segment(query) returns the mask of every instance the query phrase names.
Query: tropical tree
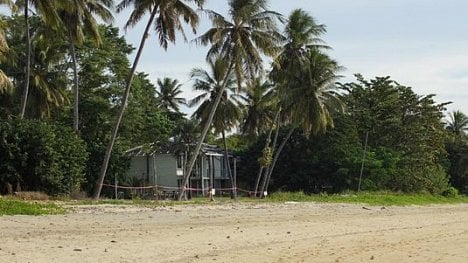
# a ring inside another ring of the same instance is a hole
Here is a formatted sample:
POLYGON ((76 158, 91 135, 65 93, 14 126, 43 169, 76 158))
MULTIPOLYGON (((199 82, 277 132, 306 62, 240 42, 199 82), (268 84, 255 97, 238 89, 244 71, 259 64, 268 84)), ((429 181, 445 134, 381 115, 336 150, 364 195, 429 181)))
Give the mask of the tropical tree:
MULTIPOLYGON (((6 40, 5 33, 4 29, 6 25, 6 21, 1 18, 0 25, 0 62, 4 62, 6 59, 6 54, 9 50, 9 47, 6 40)), ((13 89, 13 86, 10 80, 6 74, 0 69, 0 94, 5 93, 11 93, 13 89)))
POLYGON ((38 14, 45 23, 53 28, 57 28, 60 24, 60 20, 57 13, 56 5, 57 1, 43 0, 17 0, 16 4, 19 8, 23 8, 24 12, 25 30, 25 41, 27 50, 24 83, 23 93, 22 95, 19 118, 23 118, 25 114, 29 91, 29 84, 31 72, 31 56, 32 52, 30 31, 29 16, 29 12, 31 7, 35 9, 37 16, 38 14))
POLYGON ((207 53, 207 59, 210 60, 219 57, 226 61, 228 66, 219 92, 214 102, 209 114, 194 152, 190 159, 182 181, 182 189, 179 194, 179 201, 184 196, 185 188, 187 184, 198 154, 208 131, 218 106, 223 96, 225 88, 232 71, 236 76, 239 89, 244 79, 251 79, 262 70, 263 66, 262 54, 268 56, 272 57, 277 54, 279 45, 282 38, 277 30, 276 21, 282 18, 280 14, 272 11, 269 11, 267 7, 267 0, 230 0, 229 5, 228 18, 214 11, 210 10, 205 11, 211 19, 213 27, 194 41, 202 45, 212 44, 207 53))
POLYGON ((272 157, 270 145, 271 141, 271 136, 280 113, 278 106, 277 94, 272 83, 265 81, 263 82, 261 77, 258 77, 248 83, 245 93, 242 97, 246 105, 245 112, 245 118, 242 127, 242 132, 247 135, 247 138, 252 142, 260 135, 268 130, 268 136, 266 137, 264 149, 262 151, 262 155, 259 159, 260 168, 257 174, 257 178, 254 189, 256 195, 262 173, 266 165, 270 162, 272 157))
POLYGON ((280 99, 289 123, 291 126, 289 131, 277 149, 274 153, 272 163, 266 170, 266 175, 263 180, 261 194, 268 189, 269 182, 274 168, 282 150, 296 127, 302 127, 303 131, 306 136, 313 134, 323 133, 329 126, 333 126, 332 111, 342 111, 343 105, 339 97, 335 83, 340 76, 336 74, 340 69, 339 65, 327 55, 316 49, 309 50, 307 63, 302 68, 299 72, 299 78, 287 78, 288 82, 280 89, 286 89, 284 92, 280 91, 283 95, 280 99))
POLYGON ((256 77, 253 81, 249 81, 245 90, 245 94, 240 97, 245 105, 244 113, 245 118, 242 124, 242 133, 248 136, 252 140, 256 138, 269 129, 274 119, 274 113, 276 106, 277 99, 276 101, 274 86, 270 81, 265 81, 260 77, 256 77))
MULTIPOLYGON (((202 93, 190 101, 189 106, 193 107, 200 104, 193 114, 193 117, 198 120, 202 126, 207 124, 210 112, 215 102, 219 92, 223 92, 221 101, 211 123, 211 127, 214 131, 214 134, 221 134, 224 146, 225 153, 224 160, 232 184, 234 184, 228 159, 228 151, 226 139, 226 132, 237 126, 242 114, 239 101, 236 94, 235 79, 232 73, 226 78, 228 63, 224 60, 220 58, 209 62, 211 73, 200 68, 196 68, 191 71, 190 76, 194 82, 194 90, 202 93), (224 90, 222 88, 224 83, 224 90)), ((233 185, 233 196, 236 197, 236 192, 233 185)))
MULTIPOLYGON (((7 61, 2 65, 5 73, 10 77, 15 87, 19 87, 23 86, 25 82, 29 82, 29 97, 27 106, 24 113, 30 117, 41 118, 45 118, 50 116, 52 109, 68 104, 68 95, 66 91, 67 66, 66 59, 66 49, 65 42, 60 38, 51 33, 49 26, 45 24, 41 18, 35 16, 29 17, 29 22, 32 26, 30 31, 32 47, 32 60, 29 80, 24 78, 24 69, 27 64, 27 50, 24 40, 24 29, 23 25, 24 17, 13 16, 7 19, 8 26, 7 31, 7 37, 8 41, 11 45, 7 61)), ((20 97, 21 90, 17 89, 9 98, 5 98, 4 104, 12 109, 17 107, 16 99, 20 97)), ((9 115, 13 113, 13 110, 7 111, 9 115)))
POLYGON ((446 144, 446 148, 450 162, 450 179, 451 185, 464 192, 467 192, 468 188, 468 142, 467 138, 468 126, 468 117, 461 111, 457 110, 449 113, 449 120, 446 125, 446 129, 449 133, 448 140, 446 144))
POLYGON ((460 138, 465 137, 468 131, 468 116, 466 116, 463 112, 459 111, 454 111, 450 113, 449 114, 449 121, 447 124, 446 129, 450 132, 457 138, 460 138))
POLYGON ((271 175, 281 152, 296 127, 302 127, 306 135, 313 134, 325 131, 327 127, 333 125, 330 109, 342 106, 337 96, 335 82, 338 77, 337 73, 340 69, 339 65, 320 50, 326 47, 320 37, 326 31, 324 25, 318 25, 312 17, 301 9, 291 11, 285 30, 286 42, 282 51, 275 61, 271 75, 273 80, 277 83, 279 90, 280 108, 283 112, 283 119, 292 126, 275 151, 279 125, 278 123, 272 150, 274 152, 272 160, 265 171, 260 192, 262 196, 267 189, 271 175))
MULTIPOLYGON (((2 16, 0 19, 0 63, 5 61, 6 57, 6 53, 9 51, 9 47, 7 41, 6 42, 5 30, 7 23, 2 16)), ((13 86, 11 82, 4 72, 0 69, 0 94, 5 93, 11 93, 13 88, 13 86)), ((17 8, 16 7, 11 0, 0 0, 0 6, 7 5, 11 10, 15 10, 17 8)))
POLYGON ((120 12, 132 5, 133 5, 133 10, 125 26, 127 28, 135 26, 148 12, 150 15, 141 39, 139 47, 134 60, 133 65, 129 73, 120 109, 117 116, 115 124, 112 130, 111 135, 96 186, 96 191, 93 198, 99 198, 111 153, 124 112, 127 104, 134 75, 145 44, 148 36, 150 27, 153 25, 158 36, 160 45, 166 50, 168 46, 169 42, 175 43, 177 31, 181 32, 185 40, 185 35, 183 30, 181 18, 188 23, 194 32, 198 26, 199 18, 195 11, 187 4, 194 3, 200 8, 204 5, 204 0, 163 0, 153 1, 123 0, 117 7, 117 12, 120 12))
POLYGON ((179 83, 177 79, 172 79, 167 77, 165 78, 157 80, 157 86, 159 90, 156 90, 157 97, 156 99, 157 103, 157 107, 165 112, 170 115, 182 116, 182 113, 180 111, 180 105, 187 105, 186 99, 178 96, 182 93, 181 87, 183 85, 179 83))
POLYGON ((447 133, 444 128, 442 120, 445 107, 448 103, 436 103, 433 95, 419 95, 413 92, 411 88, 402 85, 387 77, 377 77, 368 81, 361 76, 357 75, 358 82, 340 85, 344 92, 343 99, 346 103, 348 113, 355 123, 361 138, 368 137, 368 148, 370 152, 383 148, 394 157, 390 159, 397 159, 396 163, 397 171, 389 174, 389 178, 383 184, 388 190, 410 192, 427 191, 434 193, 440 193, 446 189, 448 182, 446 171, 446 145, 447 133))
POLYGON ((73 129, 78 133, 79 117, 79 94, 78 67, 75 48, 77 46, 82 46, 85 38, 89 37, 94 40, 98 47, 101 43, 101 38, 98 24, 96 20, 95 16, 106 23, 112 22, 113 18, 111 11, 109 9, 113 4, 113 0, 75 0, 71 1, 58 1, 59 3, 57 10, 59 16, 63 24, 63 28, 59 30, 64 30, 69 42, 69 51, 71 59, 73 71, 73 92, 74 96, 73 109, 73 129))

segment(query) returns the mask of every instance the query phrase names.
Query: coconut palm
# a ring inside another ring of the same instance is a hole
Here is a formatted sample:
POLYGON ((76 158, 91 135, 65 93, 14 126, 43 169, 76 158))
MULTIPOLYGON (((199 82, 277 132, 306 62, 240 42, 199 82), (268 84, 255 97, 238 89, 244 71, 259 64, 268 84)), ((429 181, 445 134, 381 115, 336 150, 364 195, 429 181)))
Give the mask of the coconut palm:
POLYGON ((449 121, 447 124, 446 129, 452 133, 455 137, 455 138, 460 139, 464 137, 468 131, 468 116, 467 116, 462 112, 457 110, 450 113, 449 114, 449 121))
POLYGON ((103 21, 109 23, 114 19, 110 10, 113 4, 113 0, 77 0, 67 1, 62 0, 58 1, 57 10, 59 16, 63 24, 63 28, 59 30, 65 30, 69 43, 69 49, 73 70, 73 92, 74 96, 73 111, 73 129, 78 132, 79 118, 79 110, 78 106, 79 102, 78 72, 75 48, 77 46, 81 46, 85 38, 89 37, 94 40, 98 47, 101 43, 101 39, 99 31, 99 26, 96 17, 103 21))
MULTIPOLYGON (((6 59, 6 53, 8 53, 9 49, 8 42, 7 44, 5 33, 5 29, 7 25, 7 23, 2 16, 0 19, 0 63, 4 62, 6 59)), ((0 94, 5 93, 11 93, 13 89, 13 86, 10 80, 4 72, 0 69, 0 94)), ((14 10, 16 8, 15 7, 12 1, 8 0, 0 0, 0 6, 4 5, 8 5, 10 9, 14 10)))
POLYGON ((182 92, 181 88, 182 84, 179 83, 178 80, 169 78, 157 79, 157 85, 159 90, 156 90, 157 98, 157 107, 167 113, 177 114, 175 115, 181 116, 180 107, 182 105, 187 105, 186 98, 178 97, 182 92))
POLYGON ((11 79, 15 87, 22 87, 26 81, 29 83, 29 97, 27 106, 25 110, 25 116, 37 118, 45 118, 49 116, 52 109, 62 106, 68 103, 66 88, 67 64, 65 60, 66 54, 66 48, 62 39, 58 38, 50 31, 50 27, 43 22, 39 17, 35 16, 29 19, 32 26, 30 31, 32 47, 32 61, 29 79, 25 80, 23 71, 26 66, 27 57, 25 46, 22 45, 24 36, 24 28, 22 25, 22 19, 12 18, 7 20, 9 25, 8 32, 8 40, 12 46, 9 52, 6 63, 5 71, 11 79))
POLYGON ((277 54, 279 45, 282 38, 278 32, 276 26, 276 20, 281 18, 280 14, 267 10, 267 0, 229 0, 229 6, 228 17, 224 17, 220 14, 211 10, 206 10, 206 12, 211 19, 213 27, 194 41, 202 45, 211 45, 206 56, 208 60, 213 60, 218 57, 223 58, 228 64, 226 72, 220 90, 216 99, 213 104, 197 145, 194 154, 189 161, 183 180, 183 187, 179 194, 179 201, 184 195, 185 190, 184 186, 188 183, 189 177, 201 148, 218 106, 221 100, 232 71, 235 73, 239 89, 244 79, 252 79, 262 68, 262 54, 268 56, 274 56, 277 54))
MULTIPOLYGON (((282 51, 273 64, 273 69, 270 75, 277 84, 280 103, 284 120, 291 124, 291 128, 274 153, 271 164, 265 169, 260 193, 262 194, 267 189, 273 170, 281 152, 296 127, 302 127, 306 135, 312 133, 316 134, 325 130, 328 126, 333 124, 330 113, 328 108, 343 107, 335 91, 334 83, 338 77, 337 73, 340 69, 337 63, 324 54, 321 50, 328 48, 320 38, 326 31, 324 26, 317 24, 313 17, 300 9, 292 10, 285 28, 286 42, 282 51)), ((275 149, 278 132, 278 128, 272 148, 275 149)), ((278 122, 277 127, 281 126, 278 122)))
POLYGON ((267 190, 272 173, 280 154, 296 127, 301 127, 305 135, 316 134, 326 131, 327 127, 333 126, 332 111, 343 111, 343 104, 340 99, 335 83, 340 76, 337 74, 341 69, 337 62, 333 60, 327 55, 317 49, 311 49, 308 53, 306 62, 302 67, 299 72, 296 71, 283 83, 281 101, 287 120, 291 126, 289 131, 282 141, 278 148, 274 153, 273 159, 271 164, 266 170, 260 193, 262 193, 267 190))
MULTIPOLYGON (((189 105, 192 107, 199 105, 193 114, 193 118, 197 119, 203 127, 207 124, 210 112, 215 102, 219 92, 223 91, 222 99, 210 125, 216 135, 221 133, 225 150, 225 164, 232 184, 234 182, 230 171, 228 159, 228 152, 225 132, 237 126, 242 114, 238 97, 235 92, 236 91, 234 74, 231 73, 226 79, 226 75, 228 68, 228 62, 218 57, 214 62, 209 62, 210 68, 210 73, 200 68, 196 68, 191 71, 190 77, 195 81, 193 89, 202 93, 190 101, 189 105), (224 86, 224 90, 221 88, 224 86)), ((236 191, 233 190, 234 197, 236 197, 236 191)))
POLYGON ((245 104, 245 119, 242 125, 242 133, 246 135, 251 139, 255 139, 261 134, 265 132, 270 128, 274 118, 276 105, 276 98, 273 85, 270 81, 265 81, 260 77, 256 77, 253 81, 249 81, 245 90, 245 95, 240 96, 245 104))
POLYGON ((25 24, 25 38, 27 50, 27 54, 25 71, 25 78, 23 92, 22 96, 20 109, 20 113, 19 117, 23 118, 25 114, 29 91, 29 81, 31 73, 31 51, 32 53, 30 30, 29 20, 29 16, 30 8, 34 8, 36 12, 42 19, 45 23, 53 28, 57 28, 60 24, 60 20, 57 13, 56 6, 57 1, 43 0, 17 0, 16 4, 19 8, 23 8, 24 12, 25 24))
POLYGON ((176 32, 181 32, 184 39, 186 39, 182 25, 181 17, 185 23, 189 24, 193 31, 195 32, 199 22, 199 18, 195 11, 188 4, 192 3, 196 4, 200 9, 203 5, 205 0, 123 0, 117 7, 117 12, 120 12, 132 5, 133 10, 125 26, 126 29, 134 26, 147 14, 149 14, 149 18, 142 36, 138 50, 128 77, 120 109, 117 116, 116 121, 111 133, 111 137, 104 158, 97 184, 96 191, 94 195, 95 199, 99 198, 112 150, 123 115, 129 98, 132 81, 147 38, 149 34, 150 27, 153 26, 158 36, 160 45, 166 50, 169 42, 175 43, 176 39, 176 32))
MULTIPOLYGON (((194 118, 199 120, 201 125, 203 126, 207 123, 209 114, 213 104, 222 88, 228 66, 226 61, 222 59, 218 59, 213 62, 209 62, 210 72, 200 68, 193 69, 190 74, 191 79, 194 80, 194 90, 202 93, 189 101, 189 106, 192 107, 199 105, 193 114, 194 118)), ((231 128, 235 127, 238 123, 241 116, 241 110, 239 106, 238 96, 236 94, 235 79, 233 74, 231 73, 227 79, 220 104, 219 105, 219 111, 216 112, 210 125, 215 134, 220 134, 231 128)))

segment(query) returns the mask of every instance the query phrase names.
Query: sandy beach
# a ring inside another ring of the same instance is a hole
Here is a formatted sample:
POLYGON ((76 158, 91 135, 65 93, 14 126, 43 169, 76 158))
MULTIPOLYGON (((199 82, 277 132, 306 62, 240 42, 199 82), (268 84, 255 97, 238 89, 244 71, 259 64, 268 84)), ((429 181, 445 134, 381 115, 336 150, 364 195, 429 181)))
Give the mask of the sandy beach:
POLYGON ((260 204, 240 203, 216 205, 188 205, 154 208, 117 205, 74 206, 72 212, 65 215, 43 216, 0 216, 0 262, 468 262, 468 205, 421 206, 401 207, 380 207, 344 204, 299 203, 288 202, 280 204, 260 204))

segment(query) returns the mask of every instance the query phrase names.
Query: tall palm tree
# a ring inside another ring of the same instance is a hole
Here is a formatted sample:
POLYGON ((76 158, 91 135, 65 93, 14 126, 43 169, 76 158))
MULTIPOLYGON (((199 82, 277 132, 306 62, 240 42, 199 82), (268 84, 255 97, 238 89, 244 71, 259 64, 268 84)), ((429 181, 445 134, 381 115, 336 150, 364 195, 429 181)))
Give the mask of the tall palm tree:
POLYGON ((41 31, 47 29, 47 25, 43 28, 36 28, 32 38, 33 50, 33 62, 31 70, 29 83, 30 89, 30 94, 28 102, 28 116, 44 119, 50 117, 51 110, 60 106, 68 105, 69 101, 66 92, 66 74, 64 68, 64 58, 67 50, 58 44, 55 45, 50 43, 52 38, 41 31))
POLYGON ((206 12, 211 19, 213 27, 194 41, 202 45, 211 45, 207 55, 208 60, 220 57, 228 63, 227 69, 222 84, 220 91, 211 109, 194 152, 189 162, 182 181, 182 189, 179 194, 179 201, 184 195, 185 189, 195 162, 219 104, 231 73, 233 70, 237 78, 238 88, 242 87, 242 83, 245 78, 252 79, 262 68, 262 55, 274 57, 277 53, 279 45, 282 38, 277 29, 276 24, 276 20, 281 19, 281 14, 267 10, 267 0, 229 0, 229 6, 228 17, 224 17, 220 14, 211 10, 206 10, 206 12))
POLYGON ((181 114, 180 109, 180 105, 187 105, 186 98, 178 97, 182 92, 181 88, 182 84, 179 83, 177 79, 172 79, 167 77, 165 78, 157 80, 157 85, 159 90, 160 91, 156 90, 158 107, 167 113, 174 113, 179 115, 181 114))
POLYGON ((281 88, 283 89, 281 98, 287 119, 291 126, 289 131, 280 144, 274 154, 272 163, 268 168, 262 186, 260 194, 267 190, 272 173, 280 154, 296 127, 301 127, 305 135, 316 134, 326 131, 327 127, 333 126, 332 111, 343 111, 343 105, 337 92, 336 81, 340 76, 337 74, 341 69, 337 62, 333 60, 327 55, 317 49, 310 49, 307 56, 308 60, 297 74, 292 75, 300 77, 291 77, 287 79, 288 82, 281 88))
POLYGON ((210 112, 215 102, 219 92, 221 92, 224 82, 226 82, 221 101, 210 125, 215 134, 221 134, 223 140, 225 153, 224 159, 228 174, 233 185, 233 195, 236 199, 236 193, 233 178, 229 167, 228 152, 226 137, 226 131, 231 129, 237 126, 242 114, 238 97, 235 92, 236 91, 234 74, 230 74, 227 79, 225 78, 228 68, 228 63, 224 60, 220 58, 209 62, 210 68, 210 73, 200 68, 196 68, 191 71, 190 77, 195 81, 193 89, 202 93, 190 101, 189 106, 194 106, 199 105, 193 114, 193 118, 199 120, 201 127, 207 124, 210 112))
POLYGON ((22 87, 26 81, 29 83, 29 97, 27 106, 25 112, 29 117, 42 118, 48 117, 53 109, 68 103, 66 88, 66 48, 63 41, 50 31, 50 27, 43 22, 39 17, 35 16, 29 18, 31 26, 30 30, 32 47, 32 60, 29 79, 25 79, 23 71, 26 66, 26 56, 24 46, 21 46, 24 37, 24 27, 21 26, 23 20, 14 18, 7 20, 10 26, 8 33, 9 40, 13 47, 9 52, 9 59, 4 63, 7 64, 6 71, 16 87, 22 87))
POLYGON ((468 116, 467 116, 462 112, 458 110, 450 113, 449 114, 449 121, 447 124, 446 129, 451 132, 456 140, 460 140, 465 136, 467 135, 468 131, 468 116))
MULTIPOLYGON (((329 108, 343 107, 337 96, 334 84, 338 77, 337 73, 340 69, 337 63, 324 54, 321 50, 328 48, 320 38, 326 31, 324 26, 317 24, 313 17, 300 9, 296 9, 290 14, 285 30, 286 42, 282 51, 275 61, 271 76, 278 85, 279 89, 281 108, 284 112, 285 120, 291 124, 291 128, 274 153, 272 162, 265 170, 260 194, 267 190, 272 173, 281 152, 296 127, 302 127, 306 134, 323 132, 328 126, 333 125, 329 108)), ((274 150, 277 143, 273 143, 274 150)))
POLYGON ((74 96, 73 111, 73 127, 76 132, 78 132, 79 120, 79 107, 78 109, 79 99, 78 70, 75 48, 77 46, 81 46, 85 38, 89 37, 94 41, 98 47, 101 43, 101 39, 99 31, 99 26, 96 17, 107 23, 112 22, 113 16, 110 10, 113 4, 113 0, 76 0, 68 1, 60 0, 58 2, 57 11, 64 27, 59 29, 61 30, 65 29, 69 44, 69 49, 73 70, 73 92, 74 96))
POLYGON ((203 5, 205 0, 123 0, 117 7, 117 13, 133 5, 133 10, 126 24, 125 28, 132 27, 136 25, 146 14, 149 14, 149 19, 147 23, 141 39, 140 44, 127 80, 122 102, 116 120, 111 133, 111 137, 104 158, 94 195, 95 199, 99 198, 110 157, 120 124, 127 105, 133 78, 146 41, 149 34, 150 27, 153 25, 159 39, 160 45, 166 50, 169 42, 175 43, 176 37, 176 32, 181 32, 185 40, 186 39, 182 25, 181 17, 185 23, 189 24, 193 31, 195 32, 199 22, 199 18, 195 11, 188 4, 192 3, 196 4, 200 9, 203 5))
POLYGON ((29 91, 29 81, 31 73, 31 55, 32 51, 30 34, 29 15, 30 8, 34 8, 36 12, 42 19, 45 23, 53 28, 57 28, 60 24, 60 20, 57 13, 56 6, 57 1, 43 0, 17 0, 16 5, 20 8, 22 7, 24 11, 25 23, 25 38, 27 50, 27 54, 25 71, 25 78, 23 92, 22 96, 20 109, 20 113, 19 117, 23 118, 25 114, 29 91))

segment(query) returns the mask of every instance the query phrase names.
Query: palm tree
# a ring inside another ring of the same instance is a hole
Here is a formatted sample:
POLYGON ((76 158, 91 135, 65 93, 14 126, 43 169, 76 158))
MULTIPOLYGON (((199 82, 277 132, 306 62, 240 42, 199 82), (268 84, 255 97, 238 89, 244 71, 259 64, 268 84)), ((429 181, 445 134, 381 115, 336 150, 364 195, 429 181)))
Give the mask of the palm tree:
MULTIPOLYGON (((5 31, 4 31, 7 25, 7 22, 1 16, 0 21, 0 62, 4 62, 6 58, 6 53, 8 53, 9 49, 9 48, 8 44, 6 40, 5 31)), ((11 93, 13 89, 13 86, 10 80, 4 72, 0 69, 0 94, 5 93, 11 93)), ((5 5, 7 5, 11 10, 15 10, 17 8, 16 7, 11 0, 0 0, 0 6, 5 5)))
POLYGON ((245 95, 241 96, 242 99, 245 105, 245 119, 242 125, 242 133, 248 136, 252 140, 256 138, 269 129, 273 121, 275 113, 274 113, 276 106, 276 96, 273 84, 269 81, 265 81, 260 77, 256 77, 253 81, 249 81, 245 91, 245 95))
POLYGON ((281 98, 287 119, 291 126, 289 131, 282 141, 278 148, 274 153, 273 160, 266 173, 260 193, 262 193, 267 190, 272 173, 280 154, 296 127, 302 127, 303 131, 305 135, 316 134, 326 131, 327 127, 333 126, 332 111, 343 111, 343 105, 337 92, 336 81, 340 76, 336 73, 342 69, 335 60, 329 59, 329 56, 316 49, 309 50, 307 62, 298 73, 293 75, 301 77, 288 78, 288 84, 283 86, 282 98, 281 98))
POLYGON ((25 38, 27 50, 26 66, 25 69, 26 70, 25 75, 24 87, 22 96, 20 109, 20 113, 19 117, 24 118, 28 98, 29 90, 29 81, 31 73, 31 56, 32 50, 31 43, 29 19, 29 12, 30 7, 34 8, 36 12, 42 19, 45 23, 53 28, 57 28, 60 24, 60 20, 56 11, 56 1, 44 0, 17 0, 15 4, 19 7, 23 7, 24 11, 25 23, 25 38))
POLYGON ((29 18, 31 26, 30 32, 32 47, 32 60, 29 79, 25 80, 23 71, 26 66, 26 49, 21 44, 23 41, 24 29, 21 19, 17 19, 13 18, 8 20, 10 26, 8 35, 10 43, 15 47, 10 50, 9 54, 9 58, 6 62, 5 70, 13 82, 16 87, 23 86, 25 82, 29 82, 29 98, 25 110, 25 116, 40 118, 44 118, 49 117, 52 109, 62 106, 68 103, 68 96, 66 89, 67 64, 65 60, 66 54, 66 48, 62 39, 58 38, 50 31, 50 27, 43 22, 39 17, 35 16, 29 18))
POLYGON ((141 39, 140 44, 127 80, 125 90, 120 108, 116 120, 111 133, 111 137, 104 158, 99 177, 97 183, 94 198, 98 200, 102 188, 102 184, 106 173, 112 150, 123 115, 129 98, 132 81, 147 38, 149 34, 150 27, 154 26, 156 32, 161 46, 166 50, 169 42, 175 43, 177 31, 181 32, 185 40, 186 39, 182 25, 181 17, 186 24, 187 22, 195 33, 197 26, 198 26, 199 18, 195 11, 187 4, 192 3, 196 4, 200 9, 203 5, 205 0, 123 0, 117 7, 117 12, 120 12, 131 5, 134 7, 129 19, 126 24, 125 28, 132 27, 136 25, 146 14, 150 15, 141 39))
POLYGON ((460 141, 465 137, 468 131, 468 116, 467 116, 462 112, 458 110, 450 113, 449 114, 449 121, 447 124, 446 128, 449 132, 453 134, 455 140, 460 141))
POLYGON ((183 85, 179 83, 178 80, 169 78, 165 77, 167 78, 157 80, 157 83, 159 90, 156 91, 157 96, 157 107, 161 109, 165 112, 169 114, 171 113, 176 115, 181 116, 180 105, 187 105, 186 98, 178 97, 182 92, 181 87, 183 85))
POLYGON ((228 19, 218 13, 211 10, 205 10, 212 21, 213 27, 194 41, 202 45, 212 44, 207 54, 207 59, 212 60, 219 57, 225 60, 228 65, 219 93, 213 104, 194 152, 189 162, 182 181, 182 189, 179 194, 179 201, 184 195, 185 189, 195 162, 219 104, 220 103, 232 71, 235 73, 239 90, 242 85, 244 78, 252 79, 262 68, 262 54, 268 56, 276 56, 282 36, 278 32, 276 26, 276 20, 281 18, 281 14, 267 10, 267 0, 230 0, 229 3, 228 19))
MULTIPOLYGON (((340 69, 339 65, 320 50, 328 48, 319 37, 326 31, 324 26, 317 24, 313 18, 301 9, 296 9, 290 14, 285 30, 286 42, 282 51, 275 61, 271 76, 274 81, 279 85, 280 103, 286 121, 291 124, 291 128, 274 153, 272 162, 265 170, 261 190, 261 195, 267 190, 273 170, 281 152, 296 127, 302 127, 306 135, 325 131, 327 127, 333 124, 329 109, 343 106, 337 96, 334 84, 338 77, 337 73, 340 69)), ((279 122, 272 149, 275 149, 279 127, 279 122)))
POLYGON ((235 79, 232 73, 225 79, 228 65, 225 60, 218 58, 214 62, 210 61, 210 73, 200 68, 196 68, 191 71, 190 76, 195 82, 193 89, 202 93, 190 101, 189 106, 192 107, 199 104, 199 106, 193 114, 193 118, 197 119, 203 127, 207 124, 210 112, 223 86, 224 80, 227 80, 224 88, 221 101, 210 125, 215 134, 221 134, 223 140, 225 151, 224 157, 225 163, 232 185, 234 198, 236 198, 236 193, 233 178, 229 167, 228 152, 226 137, 226 131, 231 129, 237 126, 242 114, 239 101, 235 92, 235 79))
POLYGON ((103 21, 109 23, 114 19, 110 10, 113 4, 113 0, 80 0, 66 1, 60 0, 57 8, 58 14, 63 24, 69 43, 69 47, 73 70, 73 92, 74 96, 73 111, 73 127, 76 132, 78 132, 79 118, 79 107, 78 109, 79 99, 78 72, 75 47, 83 44, 85 37, 91 37, 95 42, 98 47, 101 43, 101 39, 99 31, 99 26, 95 18, 95 16, 103 21))

